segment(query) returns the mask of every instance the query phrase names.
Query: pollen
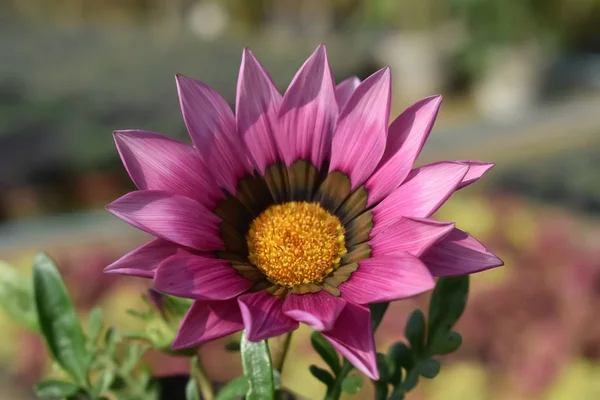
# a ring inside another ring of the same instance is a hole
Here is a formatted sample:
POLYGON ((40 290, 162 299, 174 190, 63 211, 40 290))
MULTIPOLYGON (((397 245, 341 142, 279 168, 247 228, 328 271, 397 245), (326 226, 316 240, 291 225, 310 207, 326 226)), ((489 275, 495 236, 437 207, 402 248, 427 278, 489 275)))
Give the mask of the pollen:
POLYGON ((346 253, 344 233, 344 229, 339 219, 321 207, 318 203, 298 202, 289 202, 283 204, 271 206, 254 219, 246 236, 249 252, 249 261, 253 264, 273 283, 290 288, 299 285, 311 283, 319 283, 338 267, 342 256, 346 253))

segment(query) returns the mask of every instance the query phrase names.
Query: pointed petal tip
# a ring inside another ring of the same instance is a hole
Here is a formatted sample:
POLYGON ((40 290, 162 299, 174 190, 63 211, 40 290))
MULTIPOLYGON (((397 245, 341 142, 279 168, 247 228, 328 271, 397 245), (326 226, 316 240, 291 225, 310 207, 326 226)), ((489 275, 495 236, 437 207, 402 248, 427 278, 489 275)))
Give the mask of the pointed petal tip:
POLYGON ((324 54, 326 57, 326 51, 327 53, 326 46, 324 43, 322 43, 318 45, 315 51, 315 54, 324 54))
POLYGON ((178 332, 177 334, 173 341, 171 345, 171 349, 175 351, 181 350, 187 348, 187 347, 191 347, 190 344, 181 339, 181 338, 178 332))

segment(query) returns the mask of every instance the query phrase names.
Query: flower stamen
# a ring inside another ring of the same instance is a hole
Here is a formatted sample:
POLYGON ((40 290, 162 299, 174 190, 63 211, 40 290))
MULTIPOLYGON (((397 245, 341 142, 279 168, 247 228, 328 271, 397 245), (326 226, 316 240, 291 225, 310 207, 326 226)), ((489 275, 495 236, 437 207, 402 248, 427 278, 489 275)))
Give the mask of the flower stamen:
POLYGON ((318 203, 298 202, 289 202, 283 204, 271 206, 254 219, 246 236, 249 252, 249 261, 265 274, 268 280, 276 284, 287 287, 311 283, 319 283, 338 267, 342 256, 347 252, 345 246, 344 229, 339 219, 321 207, 318 203))

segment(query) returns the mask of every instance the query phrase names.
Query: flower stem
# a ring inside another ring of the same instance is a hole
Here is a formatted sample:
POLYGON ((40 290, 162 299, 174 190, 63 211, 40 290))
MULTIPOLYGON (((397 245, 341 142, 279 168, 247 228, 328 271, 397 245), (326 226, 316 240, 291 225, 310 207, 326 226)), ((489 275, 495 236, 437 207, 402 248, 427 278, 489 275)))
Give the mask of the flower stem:
POLYGON ((339 373, 336 377, 334 384, 328 388, 326 395, 324 400, 339 400, 341 396, 342 392, 342 383, 347 376, 354 368, 352 364, 348 360, 344 358, 342 367, 339 373))
POLYGON ((273 338, 269 340, 269 345, 270 349, 273 368, 281 373, 289 348, 291 342, 292 332, 290 332, 283 335, 273 338))
POLYGON ((214 394, 212 384, 208 378, 205 373, 204 368, 200 360, 199 356, 195 355, 197 356, 192 357, 192 368, 191 373, 194 380, 195 380, 203 400, 214 400, 214 394))

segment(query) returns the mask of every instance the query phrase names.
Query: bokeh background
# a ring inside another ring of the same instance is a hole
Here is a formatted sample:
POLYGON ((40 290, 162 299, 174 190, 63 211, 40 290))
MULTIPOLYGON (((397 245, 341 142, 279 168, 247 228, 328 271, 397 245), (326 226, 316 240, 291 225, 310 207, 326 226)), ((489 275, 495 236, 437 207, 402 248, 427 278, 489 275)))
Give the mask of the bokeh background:
MULTIPOLYGON (((364 78, 384 65, 393 67, 393 117, 427 94, 443 93, 445 98, 439 118, 419 163, 442 159, 478 159, 498 164, 481 182, 457 193, 438 215, 480 238, 507 263, 505 267, 474 275, 471 300, 458 328, 465 341, 459 352, 444 359, 441 376, 420 386, 408 399, 600 399, 600 83, 600 0, 0 0, 0 257, 28 274, 34 252, 46 249, 58 262, 83 316, 95 303, 104 306, 110 323, 126 328, 137 323, 124 310, 135 306, 148 281, 103 275, 102 268, 147 238, 103 210, 104 205, 133 188, 115 152, 111 134, 114 129, 145 128, 188 140, 179 110, 173 75, 178 72, 206 81, 233 103, 242 47, 249 46, 270 71, 281 91, 318 43, 326 43, 336 81, 355 75, 364 78)), ((0 312, 0 399, 32 399, 30 388, 50 368, 42 341, 0 312)), ((294 348, 284 370, 284 384, 308 398, 318 398, 324 388, 308 374, 308 365, 317 361, 307 340, 307 329, 294 336, 294 348)), ((415 306, 426 307, 427 296, 393 305, 376 337, 381 350, 401 337, 407 315, 415 306)), ((224 354, 221 341, 202 347, 202 356, 212 378, 224 380, 241 374, 235 354, 224 354)), ((149 357, 157 374, 171 374, 187 370, 187 362, 155 354, 149 357)), ((370 398, 367 385, 356 398, 370 398)))

